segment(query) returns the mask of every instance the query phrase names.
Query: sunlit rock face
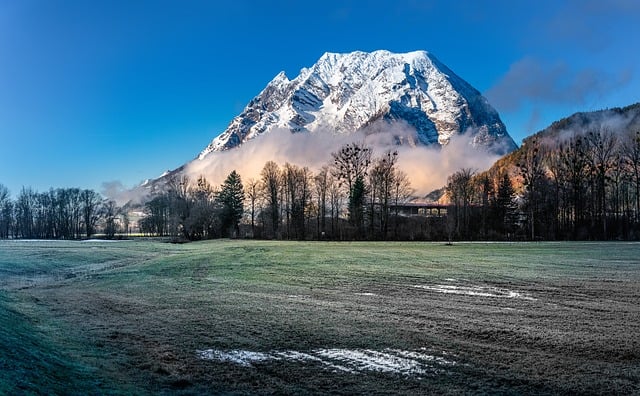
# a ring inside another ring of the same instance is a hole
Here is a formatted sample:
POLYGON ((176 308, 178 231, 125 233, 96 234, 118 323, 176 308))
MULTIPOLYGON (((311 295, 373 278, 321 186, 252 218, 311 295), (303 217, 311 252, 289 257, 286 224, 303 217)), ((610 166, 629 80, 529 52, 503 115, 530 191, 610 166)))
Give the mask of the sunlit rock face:
POLYGON ((203 159, 212 152, 232 149, 275 129, 287 129, 294 133, 316 133, 349 134, 375 124, 378 128, 385 123, 403 123, 416 130, 415 139, 410 144, 431 146, 446 145, 454 135, 466 135, 474 146, 499 155, 512 151, 517 147, 508 133, 497 112, 478 91, 426 51, 418 51, 399 54, 381 50, 369 53, 359 51, 345 54, 325 53, 312 67, 302 69, 297 77, 291 80, 281 71, 260 94, 251 100, 242 113, 233 119, 225 131, 213 140, 197 157, 203 159))

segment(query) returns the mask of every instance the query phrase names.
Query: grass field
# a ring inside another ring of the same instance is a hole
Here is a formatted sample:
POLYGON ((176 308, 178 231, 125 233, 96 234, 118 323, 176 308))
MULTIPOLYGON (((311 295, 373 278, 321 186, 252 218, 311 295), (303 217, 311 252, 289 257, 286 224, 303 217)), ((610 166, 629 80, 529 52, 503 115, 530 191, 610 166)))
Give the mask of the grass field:
POLYGON ((150 241, 90 242, 0 241, 0 393, 131 394, 271 393, 306 394, 426 394, 495 393, 511 394, 640 393, 640 243, 457 243, 450 247, 440 243, 335 243, 251 241, 215 241, 178 245, 150 241))

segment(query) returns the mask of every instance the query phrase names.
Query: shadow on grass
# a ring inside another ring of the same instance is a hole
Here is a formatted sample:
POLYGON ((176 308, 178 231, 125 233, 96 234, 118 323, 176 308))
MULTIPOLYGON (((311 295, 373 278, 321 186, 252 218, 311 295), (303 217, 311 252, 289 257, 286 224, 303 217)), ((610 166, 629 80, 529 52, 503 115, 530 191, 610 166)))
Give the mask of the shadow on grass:
POLYGON ((74 362, 54 345, 49 336, 39 329, 33 319, 26 316, 15 309, 15 301, 0 290, 0 394, 38 394, 42 393, 51 394, 95 394, 100 384, 90 373, 91 369, 80 366, 74 362))

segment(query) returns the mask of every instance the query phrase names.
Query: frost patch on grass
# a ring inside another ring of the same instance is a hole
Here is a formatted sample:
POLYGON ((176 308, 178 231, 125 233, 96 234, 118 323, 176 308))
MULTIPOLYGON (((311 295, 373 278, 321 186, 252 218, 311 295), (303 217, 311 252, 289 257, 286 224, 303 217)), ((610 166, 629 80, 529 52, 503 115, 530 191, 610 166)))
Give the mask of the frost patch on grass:
POLYGON ((515 298, 535 301, 535 299, 523 293, 511 290, 484 286, 467 286, 445 285, 438 284, 440 285, 413 285, 414 288, 422 289, 441 293, 450 294, 465 295, 485 297, 504 298, 515 298))
POLYGON ((354 374, 364 372, 379 372, 411 376, 442 372, 443 368, 455 366, 455 361, 439 356, 428 354, 426 348, 415 351, 410 351, 388 348, 381 351, 366 349, 318 349, 307 352, 292 351, 274 351, 266 353, 238 350, 226 351, 211 349, 195 351, 199 358, 205 360, 212 360, 222 362, 230 362, 241 366, 252 367, 252 363, 266 362, 272 360, 284 360, 305 363, 309 362, 316 363, 330 370, 354 374))
POLYGON ((306 300, 310 298, 310 296, 306 295, 287 295, 287 298, 294 299, 306 300))
POLYGON ((344 366, 348 368, 350 372, 372 371, 401 374, 406 375, 418 375, 425 374, 428 368, 432 368, 432 366, 426 366, 424 362, 434 361, 434 357, 429 355, 419 356, 423 354, 414 353, 414 356, 408 356, 412 352, 387 349, 383 351, 367 350, 331 349, 315 351, 319 356, 340 362, 344 366))
MULTIPOLYGON (((403 357, 437 363, 438 364, 444 366, 454 366, 457 364, 455 361, 446 359, 443 357, 436 356, 427 354, 423 352, 409 351, 400 350, 396 349, 388 349, 388 351, 403 357)), ((445 351, 441 353, 446 356, 446 355, 450 355, 445 351)), ((426 348, 422 348, 422 351, 426 351, 426 348)))
POLYGON ((264 353, 239 350, 234 350, 226 352, 212 349, 207 349, 209 350, 197 351, 199 357, 204 360, 214 360, 218 361, 229 362, 243 366, 250 367, 252 363, 273 359, 273 356, 264 353))
POLYGON ((116 243, 123 242, 123 240, 116 240, 98 239, 88 239, 80 241, 82 243, 116 243))
POLYGON ((340 371, 350 373, 356 373, 352 369, 323 359, 313 354, 313 353, 317 351, 312 351, 312 353, 307 353, 295 351, 286 351, 282 352, 276 352, 275 354, 280 357, 286 360, 290 360, 302 362, 306 362, 309 361, 318 363, 328 368, 332 369, 336 371, 340 371))

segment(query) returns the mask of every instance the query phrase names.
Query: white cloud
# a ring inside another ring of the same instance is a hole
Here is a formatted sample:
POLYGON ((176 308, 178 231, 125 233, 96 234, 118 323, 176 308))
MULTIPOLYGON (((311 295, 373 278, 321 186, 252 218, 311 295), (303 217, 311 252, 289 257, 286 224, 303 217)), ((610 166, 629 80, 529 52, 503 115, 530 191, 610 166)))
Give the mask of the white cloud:
POLYGON ((418 195, 423 195, 443 186, 450 174, 463 167, 481 170, 488 168, 498 157, 473 147, 469 138, 463 135, 454 137, 446 147, 429 147, 415 144, 418 140, 414 130, 402 123, 389 124, 381 122, 373 125, 365 130, 350 134, 336 134, 326 130, 322 130, 311 133, 292 133, 288 130, 275 129, 236 148, 221 152, 213 152, 203 159, 193 161, 185 166, 185 172, 192 180, 203 174, 212 184, 220 184, 233 169, 239 172, 244 181, 250 178, 258 178, 265 163, 270 160, 282 165, 287 162, 301 166, 307 166, 314 171, 325 165, 330 164, 331 154, 347 143, 363 141, 374 149, 374 157, 382 154, 388 150, 397 150, 399 154, 398 162, 400 169, 407 173, 414 189, 418 195), (397 145, 397 141, 403 141, 402 145, 397 145))

